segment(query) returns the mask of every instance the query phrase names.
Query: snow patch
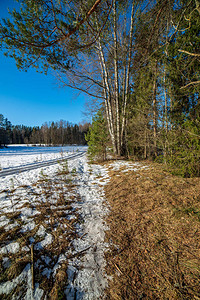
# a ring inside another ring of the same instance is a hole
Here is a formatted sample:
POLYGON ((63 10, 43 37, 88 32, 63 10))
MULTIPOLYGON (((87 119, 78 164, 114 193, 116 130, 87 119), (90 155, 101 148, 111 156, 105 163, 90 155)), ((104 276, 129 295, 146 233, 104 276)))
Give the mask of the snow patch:
POLYGON ((6 216, 1 216, 0 219, 0 227, 3 227, 9 224, 10 221, 9 220, 6 216))
POLYGON ((53 240, 53 236, 50 234, 46 234, 45 239, 40 242, 38 242, 35 246, 35 250, 39 250, 45 248, 45 246, 47 246, 51 244, 53 240))
POLYGON ((20 246, 18 242, 13 242, 15 243, 11 243, 5 246, 0 249, 0 254, 5 254, 10 253, 14 254, 18 252, 20 248, 20 246))
POLYGON ((8 231, 18 226, 20 224, 17 222, 13 222, 15 223, 10 224, 5 227, 5 230, 8 231))
POLYGON ((46 231, 44 226, 42 225, 41 224, 36 234, 37 235, 42 237, 45 236, 46 231))
MULTIPOLYGON (((71 176, 72 182, 76 188, 73 194, 80 195, 81 200, 73 203, 74 210, 78 209, 83 221, 77 227, 77 233, 79 237, 71 244, 75 248, 66 249, 66 252, 58 257, 56 264, 53 262, 57 257, 51 258, 47 256, 42 257, 34 265, 40 269, 42 274, 48 278, 57 272, 63 262, 67 260, 67 257, 72 256, 67 269, 68 283, 65 290, 66 299, 95 299, 101 299, 105 288, 107 285, 107 279, 105 273, 104 251, 108 246, 104 241, 105 231, 107 228, 103 220, 104 216, 108 213, 108 209, 105 204, 105 200, 104 185, 108 183, 110 179, 106 168, 98 165, 88 165, 86 157, 82 157, 68 161, 69 172, 72 172, 71 176)), ((1 198, 0 207, 5 212, 11 212, 15 209, 21 212, 19 219, 24 223, 22 227, 23 232, 34 229, 36 225, 34 221, 34 216, 41 213, 35 209, 24 206, 27 205, 35 206, 39 204, 38 198, 32 195, 32 186, 41 176, 41 169, 36 169, 16 175, 0 178, 0 189, 9 189, 11 185, 20 189, 13 192, 13 195, 17 197, 12 199, 14 206, 5 196, 1 198), (19 187, 23 185, 27 187, 19 187), (27 194, 29 197, 27 201, 27 194)), ((25 281, 27 291, 23 299, 40 299, 44 296, 44 292, 40 289, 36 282, 34 294, 31 288, 31 275, 30 264, 28 264, 21 274, 13 280, 0 285, 0 293, 8 294, 21 282, 25 281)), ((34 237, 29 238, 30 245, 34 243, 37 236, 42 237, 43 240, 34 245, 35 250, 43 249, 53 242, 53 235, 46 232, 45 227, 41 225, 38 229, 34 237)), ((26 152, 25 148, 23 156, 28 160, 22 160, 19 154, 12 152, 0 155, 0 159, 6 159, 10 163, 9 167, 14 166, 13 160, 9 160, 13 154, 19 166, 26 163, 34 163, 36 153, 26 152)), ((55 165, 43 168, 43 174, 48 174, 49 179, 55 177, 58 169, 58 165, 55 165)), ((0 249, 6 254, 8 250, 13 251, 9 253, 17 253, 14 251, 19 251, 19 243, 12 243, 0 249), (16 244, 16 248, 5 248, 12 244, 16 244)), ((4 226, 10 226, 9 221, 5 218, 0 218, 0 222, 6 222, 4 226)), ((27 253, 31 249, 26 246, 21 249, 27 253)), ((51 210, 53 208, 54 199, 52 195, 51 200, 51 210)), ((54 153, 49 153, 48 159, 53 158, 54 153)), ((46 156, 42 154, 41 161, 46 156)), ((41 196, 40 201, 46 200, 41 196)), ((46 214, 47 220, 43 220, 48 223, 48 217, 46 214)), ((73 218, 73 211, 70 217, 73 218)), ((5 259, 4 265, 7 264, 5 259)), ((64 210, 64 207, 59 208, 64 210)))
POLYGON ((30 231, 34 229, 36 225, 34 221, 31 222, 27 224, 22 226, 20 231, 23 233, 27 231, 30 231))
POLYGON ((147 169, 148 167, 149 166, 144 166, 140 164, 142 163, 136 162, 134 163, 130 161, 126 161, 118 160, 120 161, 116 161, 110 164, 110 166, 114 171, 118 171, 122 168, 126 168, 125 169, 121 171, 125 173, 131 171, 135 171, 135 172, 142 169, 147 169))

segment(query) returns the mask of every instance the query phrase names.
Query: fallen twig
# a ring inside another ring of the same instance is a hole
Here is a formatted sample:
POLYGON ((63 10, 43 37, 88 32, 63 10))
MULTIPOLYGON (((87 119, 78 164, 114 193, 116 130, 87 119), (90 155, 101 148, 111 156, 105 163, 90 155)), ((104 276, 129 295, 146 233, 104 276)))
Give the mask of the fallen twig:
POLYGON ((34 291, 34 246, 32 243, 31 248, 31 266, 32 280, 32 288, 34 291))

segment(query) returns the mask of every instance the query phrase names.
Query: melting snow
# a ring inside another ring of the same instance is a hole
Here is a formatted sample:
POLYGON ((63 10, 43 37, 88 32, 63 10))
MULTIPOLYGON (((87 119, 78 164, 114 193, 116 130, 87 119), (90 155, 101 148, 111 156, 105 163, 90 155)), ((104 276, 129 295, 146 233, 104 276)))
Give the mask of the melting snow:
POLYGON ((34 221, 32 221, 28 223, 27 224, 22 226, 20 231, 23 233, 27 231, 30 231, 34 229, 36 225, 34 221))
POLYGON ((125 167, 125 169, 121 171, 124 172, 133 171, 137 171, 139 170, 148 168, 148 166, 142 166, 141 163, 137 162, 134 163, 129 161, 124 161, 118 160, 120 161, 116 161, 110 164, 110 165, 114 171, 119 171, 120 169, 125 167))
POLYGON ((46 231, 43 225, 40 225, 40 226, 36 234, 36 235, 44 237, 42 236, 45 236, 45 233, 46 231))
POLYGON ((14 254, 18 252, 20 248, 20 246, 18 242, 13 242, 15 243, 11 243, 5 246, 0 249, 0 254, 14 253, 12 254, 14 254))
POLYGON ((10 221, 6 216, 1 216, 0 219, 0 227, 2 227, 8 225, 10 221))
MULTIPOLYGON (((65 291, 66 299, 91 300, 102 299, 104 290, 107 285, 107 278, 105 272, 105 267, 104 252, 109 246, 104 242, 105 232, 108 228, 103 220, 105 216, 108 212, 108 208, 105 203, 104 185, 110 181, 107 168, 99 165, 88 165, 86 156, 68 161, 68 168, 71 173, 71 180, 76 187, 75 194, 80 195, 81 200, 72 202, 74 210, 78 209, 83 221, 77 227, 78 236, 72 243, 72 249, 66 249, 67 252, 57 257, 57 261, 53 263, 53 259, 47 256, 41 255, 41 260, 37 260, 34 267, 38 266, 42 270, 42 274, 48 278, 57 272, 70 253, 72 258, 68 260, 68 267, 67 272, 68 282, 65 291)), ((58 170, 58 164, 41 169, 37 169, 16 175, 11 175, 4 178, 0 177, 0 198, 0 207, 2 212, 14 212, 14 210, 21 210, 20 218, 23 223, 21 227, 21 232, 25 232, 33 230, 36 225, 34 219, 40 212, 35 209, 25 206, 34 206, 35 195, 30 196, 30 203, 25 198, 28 192, 31 195, 32 190, 32 186, 39 178, 47 176, 53 178, 58 170), (2 191, 6 189, 13 190, 13 196, 16 195, 16 201, 14 196, 11 201, 7 199, 7 194, 2 191), (16 191, 15 187, 25 186, 16 191)), ((58 149, 40 147, 28 147, 17 152, 17 147, 13 147, 12 151, 6 150, 0 152, 0 163, 2 168, 10 168, 14 166, 55 158, 59 156, 58 149)), ((24 280, 27 287, 26 293, 23 299, 33 299, 38 300, 44 297, 44 292, 36 283, 34 292, 30 284, 32 280, 30 264, 27 264, 22 273, 13 280, 0 284, 0 294, 8 294, 24 280)), ((29 243, 32 244, 39 237, 44 239, 34 245, 35 251, 44 249, 52 243, 54 239, 52 234, 48 233, 43 225, 40 225, 34 237, 29 237, 29 243)), ((111 168, 118 170, 123 167, 124 171, 141 169, 141 164, 122 161, 118 161, 110 164, 111 168)), ((20 246, 18 242, 13 242, 0 249, 0 254, 14 253, 19 252, 20 246)), ((5 216, 0 216, 0 226, 8 226, 5 228, 11 228, 18 225, 18 223, 9 224, 10 220, 5 216)), ((8 267, 10 263, 9 258, 3 257, 3 266, 8 267)), ((24 246, 21 251, 30 252, 30 247, 24 246)), ((50 208, 54 210, 53 202, 55 201, 52 196, 50 208)), ((60 206, 59 209, 65 211, 66 207, 60 206)), ((67 217, 73 219, 73 211, 72 215, 67 217)), ((71 153, 75 150, 68 149, 71 153)))
POLYGON ((37 250, 39 250, 45 248, 45 246, 47 246, 51 244, 53 240, 53 236, 50 234, 46 234, 45 239, 40 242, 37 243, 34 248, 37 250))

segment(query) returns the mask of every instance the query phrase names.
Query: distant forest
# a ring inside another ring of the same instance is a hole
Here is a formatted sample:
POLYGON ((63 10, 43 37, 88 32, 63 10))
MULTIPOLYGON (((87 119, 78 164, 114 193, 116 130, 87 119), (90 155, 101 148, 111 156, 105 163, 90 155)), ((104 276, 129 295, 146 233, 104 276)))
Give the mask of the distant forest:
POLYGON ((56 122, 48 122, 50 123, 45 122, 41 127, 37 126, 31 127, 32 126, 16 125, 12 125, 10 121, 1 114, 0 115, 0 146, 5 146, 8 144, 39 144, 56 145, 73 144, 86 145, 87 143, 85 139, 85 135, 88 131, 90 124, 86 123, 77 125, 78 124, 73 124, 63 120, 56 122))

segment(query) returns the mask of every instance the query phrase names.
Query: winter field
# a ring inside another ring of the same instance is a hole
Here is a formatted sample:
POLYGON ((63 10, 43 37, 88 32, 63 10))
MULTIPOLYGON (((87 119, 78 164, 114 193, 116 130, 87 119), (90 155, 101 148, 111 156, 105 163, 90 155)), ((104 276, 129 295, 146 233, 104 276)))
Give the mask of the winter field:
POLYGON ((127 162, 113 162, 109 164, 109 168, 102 165, 88 164, 86 154, 87 147, 39 147, 13 146, 0 150, 0 162, 1 166, 0 177, 0 205, 1 209, 0 216, 0 257, 1 261, 0 268, 0 299, 46 299, 50 297, 54 299, 98 299, 103 298, 108 279, 105 270, 104 252, 110 247, 105 241, 105 232, 108 228, 104 220, 109 211, 104 192, 104 187, 109 181, 109 171, 117 172, 122 168, 122 172, 135 171, 142 166, 127 162), (21 172, 18 169, 28 167, 48 161, 53 162, 53 165, 42 167, 21 172), (16 173, 12 175, 1 176, 4 171, 13 169, 16 173), (71 159, 58 161, 64 158, 71 159))
MULTIPOLYGON (((0 178, 0 201, 1 211, 0 215, 1 245, 0 253, 1 261, 0 278, 1 276, 0 292, 1 298, 12 299, 42 299, 48 294, 54 299, 60 299, 64 296, 68 299, 98 299, 102 293, 106 283, 103 273, 104 265, 103 261, 104 239, 104 226, 103 217, 107 210, 103 205, 104 195, 102 187, 108 180, 107 172, 100 166, 89 166, 84 154, 80 157, 42 168, 0 178)), ((68 157, 74 153, 85 151, 87 147, 65 147, 61 148, 31 147, 16 146, 1 150, 0 159, 2 169, 30 164, 62 157, 68 157)))
POLYGON ((80 151, 85 151, 87 150, 87 146, 74 146, 53 147, 37 146, 15 145, 11 145, 6 148, 0 149, 0 168, 3 169, 11 168, 13 167, 20 166, 32 163, 40 162, 49 160, 62 158, 62 157, 66 158, 71 154, 80 151))

